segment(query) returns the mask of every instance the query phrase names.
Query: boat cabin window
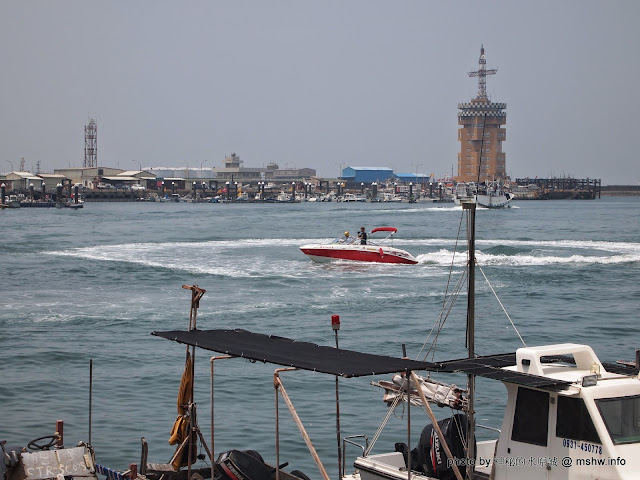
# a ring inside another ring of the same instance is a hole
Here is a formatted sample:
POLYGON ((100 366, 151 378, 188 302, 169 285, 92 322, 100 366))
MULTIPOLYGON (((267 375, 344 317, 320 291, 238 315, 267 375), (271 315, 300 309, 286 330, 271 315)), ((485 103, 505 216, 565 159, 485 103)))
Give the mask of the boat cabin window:
POLYGON ((566 368, 577 368, 576 360, 573 354, 566 354, 568 355, 554 356, 541 356, 540 361, 542 364, 547 365, 560 366, 566 368))
POLYGON ((608 431, 614 444, 640 443, 640 396, 598 399, 597 398, 596 403, 606 425, 608 431))
POLYGON ((583 399, 560 396, 558 398, 556 432, 556 436, 558 437, 595 443, 601 443, 601 442, 589 413, 583 399))
POLYGON ((515 441, 543 446, 547 446, 549 406, 549 394, 546 392, 519 387, 516 402, 511 439, 515 441))

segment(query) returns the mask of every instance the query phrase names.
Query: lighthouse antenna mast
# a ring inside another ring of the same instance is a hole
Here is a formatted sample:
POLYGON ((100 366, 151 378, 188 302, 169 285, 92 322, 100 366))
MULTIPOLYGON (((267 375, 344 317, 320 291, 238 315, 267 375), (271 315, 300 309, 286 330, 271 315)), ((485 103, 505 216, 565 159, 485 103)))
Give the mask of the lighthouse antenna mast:
POLYGON ((468 72, 469 77, 478 77, 478 90, 476 99, 481 100, 487 100, 486 83, 486 75, 493 75, 497 73, 497 69, 486 69, 486 58, 484 54, 484 48, 481 44, 481 53, 479 59, 479 67, 477 71, 468 72))

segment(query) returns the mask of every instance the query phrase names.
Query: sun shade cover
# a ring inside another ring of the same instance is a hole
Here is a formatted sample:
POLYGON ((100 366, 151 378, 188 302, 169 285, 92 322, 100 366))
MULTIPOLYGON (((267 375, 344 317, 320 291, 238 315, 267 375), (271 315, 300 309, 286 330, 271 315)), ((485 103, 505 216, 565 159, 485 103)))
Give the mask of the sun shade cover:
POLYGON ((512 366, 516 364, 516 353, 505 354, 482 356, 470 359, 466 358, 441 362, 438 363, 437 371, 446 372, 456 372, 470 374, 501 381, 530 387, 545 390, 556 391, 564 389, 571 384, 571 382, 504 369, 504 367, 512 366))
POLYGON ((352 377, 431 369, 434 364, 387 356, 368 354, 305 342, 286 338, 255 333, 240 329, 228 330, 195 330, 189 331, 174 331, 152 332, 153 335, 182 343, 225 354, 263 362, 346 377, 352 377))

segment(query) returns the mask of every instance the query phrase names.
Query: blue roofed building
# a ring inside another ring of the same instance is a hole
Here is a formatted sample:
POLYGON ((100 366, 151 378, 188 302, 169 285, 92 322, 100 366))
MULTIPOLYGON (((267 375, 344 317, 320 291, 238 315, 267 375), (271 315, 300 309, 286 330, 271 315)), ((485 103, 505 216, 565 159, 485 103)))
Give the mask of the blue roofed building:
POLYGON ((378 167, 347 167, 342 170, 340 179, 344 180, 349 183, 358 183, 356 184, 364 183, 369 184, 373 182, 385 182, 391 179, 394 175, 392 168, 378 167))
POLYGON ((398 182, 405 183, 424 184, 428 184, 430 180, 430 176, 425 174, 403 173, 398 173, 394 175, 398 182))

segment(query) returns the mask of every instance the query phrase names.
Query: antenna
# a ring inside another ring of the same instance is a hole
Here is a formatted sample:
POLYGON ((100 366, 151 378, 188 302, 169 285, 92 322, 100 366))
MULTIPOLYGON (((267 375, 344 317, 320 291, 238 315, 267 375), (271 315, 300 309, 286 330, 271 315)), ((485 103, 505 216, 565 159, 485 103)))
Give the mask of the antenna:
POLYGON ((479 59, 479 69, 468 73, 469 77, 478 77, 478 88, 477 95, 476 99, 487 99, 486 86, 486 75, 493 75, 497 73, 497 69, 486 69, 486 58, 484 54, 484 48, 481 44, 481 53, 479 59))
POLYGON ((85 126, 85 155, 83 167, 97 167, 97 126, 95 120, 91 119, 88 125, 85 126))

